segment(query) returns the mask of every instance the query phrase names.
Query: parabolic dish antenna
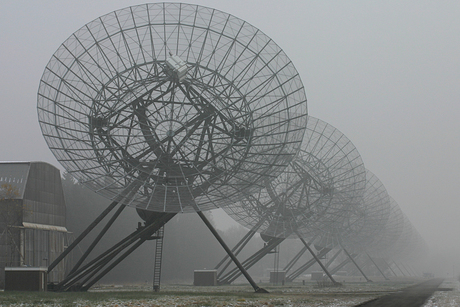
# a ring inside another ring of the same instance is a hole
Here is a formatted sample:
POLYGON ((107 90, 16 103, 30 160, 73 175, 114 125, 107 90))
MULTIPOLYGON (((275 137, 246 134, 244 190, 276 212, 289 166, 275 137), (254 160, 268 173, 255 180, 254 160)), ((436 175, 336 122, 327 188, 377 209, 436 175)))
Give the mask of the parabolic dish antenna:
MULTIPOLYGON (((336 224, 336 220, 345 219, 344 215, 349 211, 348 204, 356 200, 361 199, 366 185, 365 170, 362 160, 355 146, 337 129, 325 122, 313 117, 308 116, 307 128, 301 150, 286 169, 275 179, 266 183, 265 188, 223 209, 236 221, 251 230, 234 246, 235 252, 240 252, 255 232, 259 232, 265 242, 264 247, 259 250, 242 262, 247 270, 265 256, 275 250, 280 243, 287 238, 300 238, 306 249, 312 254, 323 269, 327 271, 322 265, 314 252, 305 240, 312 241, 329 233, 331 228, 336 224), (332 207, 332 201, 338 196, 349 202, 339 203, 332 207)), ((231 270, 224 274, 228 264, 226 264, 217 276, 219 283, 230 283, 236 280, 240 274, 236 269, 231 270)), ((225 261, 224 258, 215 268, 219 268, 225 261)), ((327 273, 334 283, 333 276, 327 273)))
POLYGON ((353 209, 346 224, 342 229, 342 233, 339 239, 343 246, 355 253, 359 253, 365 251, 378 236, 384 230, 390 216, 391 208, 391 203, 390 198, 385 187, 375 174, 366 169, 366 186, 362 200, 354 204, 353 209))
POLYGON ((297 237, 297 233, 306 238, 325 235, 337 220, 343 219, 349 210, 347 204, 362 198, 366 182, 366 171, 361 158, 356 148, 349 139, 333 126, 317 118, 309 116, 304 140, 300 152, 285 170, 276 179, 265 183, 267 187, 223 209, 236 221, 250 229, 257 226, 259 232, 270 237, 285 238, 292 236, 297 237), (331 201, 340 194, 342 202, 333 206, 331 201))
POLYGON ((52 152, 68 172, 91 189, 111 199, 124 196, 124 203, 142 209, 159 212, 192 212, 212 209, 239 199, 243 193, 252 194, 260 188, 267 177, 276 178, 290 162, 299 149, 305 130, 307 111, 305 91, 297 71, 285 53, 268 37, 258 29, 238 18, 217 10, 201 6, 177 3, 156 3, 128 7, 97 18, 74 33, 58 48, 47 65, 41 79, 38 95, 38 116, 43 135, 52 152))
POLYGON ((404 228, 404 214, 397 203, 393 198, 389 197, 390 201, 390 211, 388 220, 385 226, 384 230, 380 231, 375 238, 367 248, 366 251, 370 255, 378 257, 384 256, 389 257, 395 252, 391 251, 393 247, 398 240, 402 233, 404 228))

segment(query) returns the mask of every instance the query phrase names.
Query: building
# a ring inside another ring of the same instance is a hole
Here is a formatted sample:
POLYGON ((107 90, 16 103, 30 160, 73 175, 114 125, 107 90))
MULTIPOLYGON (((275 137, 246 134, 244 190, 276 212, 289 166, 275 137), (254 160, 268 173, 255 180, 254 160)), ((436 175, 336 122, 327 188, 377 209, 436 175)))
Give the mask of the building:
MULTIPOLYGON (((47 267, 66 248, 69 237, 66 227, 66 210, 60 172, 56 167, 44 162, 0 162, 0 287, 4 289, 4 267, 47 267)), ((65 272, 65 263, 61 262, 48 276, 48 282, 56 282, 63 279, 65 272)))

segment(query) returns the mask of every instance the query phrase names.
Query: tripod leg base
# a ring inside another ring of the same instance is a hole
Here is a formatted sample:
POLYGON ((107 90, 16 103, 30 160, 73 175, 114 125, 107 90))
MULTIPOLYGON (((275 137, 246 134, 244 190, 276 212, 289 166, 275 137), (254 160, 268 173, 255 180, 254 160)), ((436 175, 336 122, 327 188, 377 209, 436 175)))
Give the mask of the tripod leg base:
POLYGON ((343 284, 339 282, 335 282, 333 283, 334 287, 339 287, 343 286, 343 284))
POLYGON ((270 292, 263 288, 259 288, 254 292, 257 293, 270 293, 270 292))

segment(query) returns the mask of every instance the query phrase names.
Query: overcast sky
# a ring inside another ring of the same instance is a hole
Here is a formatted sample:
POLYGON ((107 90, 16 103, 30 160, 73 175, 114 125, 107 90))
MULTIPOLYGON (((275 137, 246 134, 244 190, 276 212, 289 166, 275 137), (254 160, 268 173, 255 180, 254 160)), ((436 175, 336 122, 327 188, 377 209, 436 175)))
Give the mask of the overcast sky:
MULTIPOLYGON (((445 266, 447 274, 457 267, 460 273, 460 12, 460 1, 385 0, 379 1, 307 1, 196 0, 191 3, 212 7, 234 15, 257 27, 274 40, 290 57, 300 74, 307 92, 309 114, 333 125, 346 135, 357 147, 367 168, 379 178, 445 266)), ((2 0, 0 4, 0 161, 45 161, 60 167, 41 135, 36 112, 37 90, 44 68, 59 45, 78 29, 95 18, 115 10, 144 2, 118 0, 40 1, 2 0)))

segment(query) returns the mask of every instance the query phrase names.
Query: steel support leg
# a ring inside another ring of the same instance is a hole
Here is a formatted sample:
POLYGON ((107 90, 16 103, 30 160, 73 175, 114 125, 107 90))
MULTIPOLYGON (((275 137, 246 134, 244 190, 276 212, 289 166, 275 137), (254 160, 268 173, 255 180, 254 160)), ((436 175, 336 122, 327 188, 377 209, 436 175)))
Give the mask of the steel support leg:
POLYGON ((370 260, 380 273, 384 278, 385 280, 389 280, 385 275, 383 272, 375 262, 370 256, 367 252, 366 254, 370 260))
MULTIPOLYGON (((285 239, 283 238, 272 238, 264 247, 242 262, 243 267, 247 270, 268 254, 285 239)), ((229 272, 219 279, 220 284, 229 284, 236 280, 242 273, 238 268, 235 268, 229 272)))
POLYGON ((122 200, 136 192, 138 188, 139 184, 136 182, 132 183, 122 191, 108 207, 83 231, 83 233, 78 236, 67 249, 56 258, 48 267, 48 273, 52 271, 76 246, 105 218, 122 200))
POLYGON ((62 253, 50 264, 48 268, 48 272, 52 271, 77 245, 89 234, 94 227, 96 227, 99 222, 103 219, 117 206, 118 202, 114 201, 88 226, 82 234, 78 236, 66 250, 62 253))
POLYGON ((72 269, 69 273, 70 274, 71 274, 76 271, 88 256, 97 244, 108 230, 121 213, 124 209, 127 206, 123 205, 120 205, 120 206, 96 238, 92 243, 87 249, 85 253, 81 256, 79 260, 72 269))
POLYGON ((360 272, 362 275, 367 281, 368 282, 372 282, 372 280, 371 280, 366 276, 362 270, 358 265, 353 257, 351 257, 351 256, 346 249, 342 247, 343 250, 349 258, 360 272))
POLYGON ((333 274, 335 274, 344 267, 351 262, 350 258, 347 258, 338 265, 331 270, 329 271, 333 274))
MULTIPOLYGON (((331 258, 326 264, 326 266, 325 264, 326 268, 330 268, 329 267, 339 255, 342 251, 340 248, 331 258)), ((331 274, 334 274, 331 272, 330 270, 331 274)))
POLYGON ((406 276, 406 275, 397 264, 394 260, 393 263, 398 269, 402 274, 405 278, 406 276))
POLYGON ((397 275, 385 259, 382 259, 388 268, 393 274, 396 278, 397 276, 397 275))
POLYGON ((286 266, 284 269, 285 272, 287 273, 297 262, 300 258, 305 252, 308 249, 304 246, 293 258, 286 266))
MULTIPOLYGON (((286 278, 287 281, 291 282, 298 277, 303 273, 309 268, 315 264, 316 260, 313 258, 297 269, 292 273, 288 276, 286 278)), ((326 249, 322 249, 324 250, 321 250, 318 256, 321 257, 325 256, 330 250, 326 249)))
POLYGON ((87 291, 92 285, 98 281, 143 243, 147 240, 151 239, 152 235, 156 233, 161 227, 173 217, 175 216, 175 213, 165 213, 163 216, 153 221, 149 221, 147 225, 139 229, 137 235, 133 238, 128 241, 115 251, 114 250, 114 255, 109 255, 100 261, 100 265, 82 282, 83 287, 82 288, 83 291, 87 291), (127 248, 134 243, 129 249, 117 258, 114 258, 120 253, 127 248), (99 275, 95 276, 95 274, 106 266, 109 265, 99 275), (111 261, 112 263, 108 265, 111 261))
POLYGON ((410 272, 404 264, 404 263, 401 262, 400 264, 408 274, 410 277, 412 273, 410 272))
POLYGON ((227 245, 220 236, 216 230, 213 226, 201 211, 198 211, 197 213, 209 229, 219 242, 224 249, 240 270, 254 289, 256 293, 268 293, 268 291, 264 289, 257 286, 257 285, 252 278, 238 260, 227 245))
POLYGON ((333 283, 333 284, 337 286, 342 284, 340 283, 335 281, 335 280, 332 275, 331 275, 327 269, 314 252, 310 247, 308 243, 297 233, 298 236, 301 241, 305 246, 316 261, 321 267, 322 269, 333 283))
POLYGON ((100 255, 68 276, 56 286, 56 291, 66 291, 78 284, 77 290, 85 291, 101 278, 146 240, 150 239, 153 234, 175 215, 175 213, 167 213, 160 218, 138 229, 120 241, 111 248, 100 255), (97 273, 108 265, 108 268, 104 269, 100 274, 96 276, 97 273), (118 255, 128 248, 128 251, 118 257, 118 255), (134 243, 135 248, 130 248, 128 247, 134 243), (83 282, 78 282, 83 279, 83 282), (110 261, 113 263, 109 265, 110 261))
MULTIPOLYGON (((255 227, 248 232, 235 246, 232 250, 232 251, 236 257, 252 238, 255 234, 257 229, 261 226, 260 225, 257 227, 255 227)), ((226 260, 227 262, 220 271, 217 275, 218 280, 232 262, 229 255, 228 254, 216 265, 215 269, 217 270, 222 264, 224 264, 226 260)))

